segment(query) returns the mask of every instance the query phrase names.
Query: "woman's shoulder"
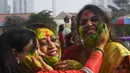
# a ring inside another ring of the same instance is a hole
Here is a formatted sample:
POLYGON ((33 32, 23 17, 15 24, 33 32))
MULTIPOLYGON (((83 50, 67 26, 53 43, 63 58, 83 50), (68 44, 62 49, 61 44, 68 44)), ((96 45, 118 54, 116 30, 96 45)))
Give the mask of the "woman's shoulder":
POLYGON ((62 56, 62 60, 67 58, 70 57, 68 58, 72 57, 71 58, 76 56, 78 54, 79 56, 82 52, 83 46, 80 44, 76 44, 70 47, 65 50, 62 56))
POLYGON ((108 47, 108 46, 115 47, 121 47, 125 48, 121 43, 117 42, 110 42, 105 46, 108 47))
POLYGON ((130 56, 130 51, 128 49, 118 42, 111 42, 109 43, 105 46, 104 52, 105 51, 107 53, 116 53, 117 52, 121 54, 129 54, 130 56))
POLYGON ((80 50, 85 47, 83 46, 85 45, 78 43, 76 44, 75 44, 67 48, 67 50, 80 50))

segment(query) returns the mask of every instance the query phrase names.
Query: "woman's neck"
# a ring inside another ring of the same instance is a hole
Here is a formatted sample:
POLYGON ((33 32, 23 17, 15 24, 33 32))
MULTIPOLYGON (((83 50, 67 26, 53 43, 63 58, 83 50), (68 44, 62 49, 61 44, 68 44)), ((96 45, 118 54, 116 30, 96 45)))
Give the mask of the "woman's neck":
POLYGON ((85 45, 85 50, 90 54, 92 51, 94 47, 86 46, 85 45))
POLYGON ((90 55, 93 49, 93 47, 90 47, 84 46, 84 49, 82 49, 81 59, 81 63, 84 64, 90 55))

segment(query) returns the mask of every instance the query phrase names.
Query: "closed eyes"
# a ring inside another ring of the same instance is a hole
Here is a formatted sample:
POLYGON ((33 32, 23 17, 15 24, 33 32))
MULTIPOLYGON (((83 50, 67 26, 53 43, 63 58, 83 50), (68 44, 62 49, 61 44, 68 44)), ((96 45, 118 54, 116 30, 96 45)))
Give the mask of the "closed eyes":
MULTIPOLYGON (((42 46, 44 46, 48 45, 49 41, 46 39, 45 38, 43 42, 40 42, 41 47, 42 46)), ((53 42, 57 42, 57 38, 55 37, 50 37, 50 41, 53 42)))
POLYGON ((97 16, 93 16, 90 20, 94 22, 97 22, 99 20, 97 16))
POLYGON ((92 22, 96 22, 100 19, 96 16, 94 16, 89 19, 85 18, 87 19, 82 19, 81 21, 81 25, 83 25, 87 22, 89 21, 87 20, 91 20, 92 22))

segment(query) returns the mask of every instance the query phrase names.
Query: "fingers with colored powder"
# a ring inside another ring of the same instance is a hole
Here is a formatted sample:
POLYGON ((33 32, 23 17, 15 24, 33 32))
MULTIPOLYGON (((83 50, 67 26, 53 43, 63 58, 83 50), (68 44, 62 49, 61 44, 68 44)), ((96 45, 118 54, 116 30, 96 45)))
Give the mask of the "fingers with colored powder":
POLYGON ((108 36, 109 32, 106 22, 104 25, 104 30, 106 36, 107 34, 108 36))

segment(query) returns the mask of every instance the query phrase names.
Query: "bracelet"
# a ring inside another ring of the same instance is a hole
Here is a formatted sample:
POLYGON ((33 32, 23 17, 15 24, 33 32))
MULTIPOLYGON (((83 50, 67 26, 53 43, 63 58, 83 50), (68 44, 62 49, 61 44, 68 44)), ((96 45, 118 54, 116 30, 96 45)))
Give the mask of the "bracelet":
POLYGON ((104 53, 104 51, 98 48, 96 48, 92 51, 98 50, 102 52, 103 55, 104 53))

